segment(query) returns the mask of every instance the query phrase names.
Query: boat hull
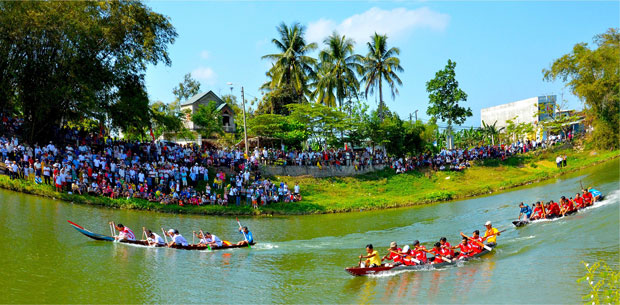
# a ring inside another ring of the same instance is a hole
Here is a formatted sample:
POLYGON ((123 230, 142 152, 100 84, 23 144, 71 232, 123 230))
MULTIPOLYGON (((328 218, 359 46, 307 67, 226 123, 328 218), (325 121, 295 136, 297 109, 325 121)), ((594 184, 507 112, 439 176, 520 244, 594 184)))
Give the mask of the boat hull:
MULTIPOLYGON (((243 245, 236 245, 234 244, 229 246, 212 247, 193 245, 186 246, 176 245, 169 247, 170 248, 186 250, 219 250, 239 248, 244 248, 249 246, 247 244, 243 245)), ((109 236, 100 234, 92 232, 70 221, 69 220, 70 225, 79 232, 88 237, 95 240, 102 241, 109 241, 114 242, 116 238, 109 236)), ((144 240, 123 240, 118 242, 120 243, 142 245, 143 246, 149 246, 148 242, 144 240)), ((153 247, 168 247, 165 245, 157 245, 153 247)), ((255 245, 255 243, 251 243, 250 245, 255 245)))
MULTIPOLYGON (((518 228, 523 227, 529 224, 535 223, 541 221, 546 219, 537 219, 538 220, 534 220, 528 221, 530 220, 524 220, 512 221, 513 225, 518 228)), ((567 213, 563 216, 556 216, 548 218, 545 218, 548 219, 562 218, 564 217, 575 214, 579 211, 585 209, 583 208, 581 209, 572 211, 567 213)), ((601 196, 599 200, 592 205, 594 205, 598 202, 602 201, 604 198, 604 196, 601 196)))
MULTIPOLYGON (((409 266, 405 265, 401 265, 393 267, 387 267, 383 266, 381 267, 367 268, 355 267, 345 268, 345 271, 354 276, 365 276, 377 274, 384 273, 388 271, 399 271, 404 270, 411 271, 430 270, 437 269, 443 267, 457 264, 460 261, 466 261, 483 256, 489 253, 490 251, 485 249, 481 252, 471 257, 468 257, 457 260, 453 260, 452 262, 445 262, 433 264, 417 265, 409 266)), ((491 248, 495 248, 495 245, 492 245, 491 248)))

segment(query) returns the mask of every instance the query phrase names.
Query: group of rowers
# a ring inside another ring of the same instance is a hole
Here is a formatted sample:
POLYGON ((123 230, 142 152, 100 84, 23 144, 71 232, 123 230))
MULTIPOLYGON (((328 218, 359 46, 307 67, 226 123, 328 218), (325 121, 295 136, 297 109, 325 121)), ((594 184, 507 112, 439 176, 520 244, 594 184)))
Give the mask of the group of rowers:
POLYGON ((530 207, 522 202, 519 206, 520 208, 520 213, 518 219, 519 221, 523 215, 525 221, 531 220, 546 219, 561 217, 592 205, 597 201, 601 200, 602 196, 601 192, 592 188, 587 189, 582 189, 582 194, 576 193, 575 197, 566 198, 565 196, 562 196, 559 203, 552 200, 547 203, 541 201, 537 202, 530 207))
POLYGON ((434 264, 444 262, 449 262, 473 256, 481 252, 485 249, 489 250, 496 245, 496 237, 502 233, 492 226, 491 221, 485 222, 486 231, 481 238, 479 230, 473 231, 473 235, 470 237, 461 232, 462 240, 458 245, 453 247, 447 240, 446 237, 441 237, 439 241, 434 244, 433 248, 427 250, 425 246, 421 245, 419 241, 415 240, 411 248, 407 244, 403 248, 399 248, 396 242, 391 242, 390 246, 387 250, 388 254, 381 258, 378 251, 373 249, 373 245, 369 243, 366 247, 367 255, 359 255, 360 261, 359 266, 363 268, 386 267, 392 267, 402 265, 406 265, 410 266, 415 265, 434 264), (427 253, 435 255, 430 258, 427 257, 427 253), (391 261, 391 263, 383 264, 383 261, 391 261), (458 248, 461 252, 453 252, 458 248), (362 259, 367 259, 363 262, 362 263, 362 259))
MULTIPOLYGON (((190 246, 195 247, 200 247, 215 248, 233 246, 233 244, 225 240, 222 240, 215 235, 208 232, 204 233, 201 229, 199 233, 193 232, 191 233, 199 239, 199 244, 189 244, 187 240, 181 235, 177 229, 170 229, 167 231, 161 230, 165 234, 164 238, 151 230, 147 229, 143 227, 143 237, 146 236, 146 243, 150 246, 165 246, 169 247, 180 246, 186 247, 190 246), (171 238, 170 242, 167 241, 167 237, 171 238)), ((131 229, 121 224, 115 224, 112 222, 110 223, 119 233, 113 237, 120 241, 136 241, 135 235, 131 229)), ((241 246, 251 244, 253 243, 253 236, 246 226, 239 226, 239 232, 244 235, 244 240, 238 242, 234 245, 241 246)))

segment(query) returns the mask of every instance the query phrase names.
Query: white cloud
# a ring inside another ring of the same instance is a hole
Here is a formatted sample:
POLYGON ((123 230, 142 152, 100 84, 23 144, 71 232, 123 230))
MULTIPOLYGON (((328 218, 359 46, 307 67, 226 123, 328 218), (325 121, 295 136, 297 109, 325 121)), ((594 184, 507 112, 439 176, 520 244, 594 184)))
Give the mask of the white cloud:
POLYGON ((198 67, 191 72, 192 76, 193 77, 207 85, 211 86, 215 84, 217 79, 217 76, 213 69, 209 67, 198 67))
POLYGON ((358 43, 362 43, 368 41, 370 36, 376 32, 380 34, 386 34, 391 38, 397 38, 401 37, 415 29, 422 28, 426 28, 437 31, 443 31, 447 26, 450 19, 449 15, 437 12, 425 7, 411 10, 404 8, 398 8, 390 10, 384 10, 374 7, 362 13, 354 15, 345 19, 339 23, 333 20, 322 18, 316 21, 309 23, 307 29, 307 39, 312 42, 322 42, 322 40, 331 34, 334 30, 353 39, 358 43))
POLYGON ((201 58, 206 60, 207 59, 210 57, 210 53, 206 50, 202 50, 200 53, 200 56, 201 58))

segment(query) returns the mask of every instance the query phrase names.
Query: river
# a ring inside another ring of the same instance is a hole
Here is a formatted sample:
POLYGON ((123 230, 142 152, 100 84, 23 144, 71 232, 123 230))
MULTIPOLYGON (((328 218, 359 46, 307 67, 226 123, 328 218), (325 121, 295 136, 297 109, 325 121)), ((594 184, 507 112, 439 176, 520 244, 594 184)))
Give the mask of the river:
POLYGON ((0 294, 0 303, 526 303, 579 303, 586 289, 575 281, 586 272, 580 261, 592 262, 603 260, 617 268, 620 260, 619 162, 617 159, 574 174, 490 196, 426 206, 357 213, 302 216, 244 218, 240 220, 251 229, 258 244, 252 248, 210 252, 152 248, 89 240, 67 224, 71 220, 95 232, 109 234, 108 221, 120 222, 130 227, 139 235, 143 226, 150 228, 178 228, 191 242, 191 231, 201 228, 233 241, 244 239, 236 230, 237 224, 233 218, 165 214, 141 211, 108 209, 74 204, 6 191, 0 191, 0 283, 4 292, 0 294), (481 259, 435 271, 406 272, 381 276, 355 278, 344 272, 344 267, 356 265, 366 243, 373 243, 383 256, 389 242, 408 243, 417 238, 427 245, 445 235, 453 245, 459 242, 459 231, 468 232, 481 229, 486 220, 493 221, 494 227, 508 230, 499 237, 497 251, 481 259), (518 215, 517 202, 556 199, 562 195, 573 196, 582 182, 584 186, 594 186, 608 196, 605 201, 573 216, 514 229, 511 223, 518 215))

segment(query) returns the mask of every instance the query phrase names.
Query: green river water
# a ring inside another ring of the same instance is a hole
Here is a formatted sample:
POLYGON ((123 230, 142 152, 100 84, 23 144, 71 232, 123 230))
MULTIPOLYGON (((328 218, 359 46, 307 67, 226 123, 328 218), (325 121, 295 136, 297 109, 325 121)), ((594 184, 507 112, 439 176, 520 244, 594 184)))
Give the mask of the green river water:
POLYGON ((228 240, 241 240, 234 218, 162 214, 141 211, 113 210, 74 204, 6 191, 0 191, 0 287, 0 303, 572 303, 579 303, 586 289, 575 281, 585 273, 581 261, 592 262, 603 260, 617 269, 620 261, 619 161, 615 160, 568 176, 489 196, 428 206, 358 213, 302 216, 245 218, 239 220, 251 229, 258 244, 252 248, 210 252, 152 248, 89 240, 67 224, 71 220, 95 232, 109 234, 108 221, 121 222, 140 234, 142 225, 151 228, 177 228, 191 243, 191 231, 201 228, 228 240), (457 244, 459 231, 483 230, 485 220, 491 220, 498 229, 508 229, 498 240, 497 250, 481 259, 435 271, 406 272, 372 277, 352 277, 342 269, 355 264, 366 243, 373 243, 383 256, 390 240, 406 244, 417 238, 428 245, 445 235, 452 244, 457 244), (608 196, 605 201, 573 216, 514 229, 511 223, 518 215, 517 202, 556 199, 563 195, 573 196, 581 182, 595 187, 608 196))

